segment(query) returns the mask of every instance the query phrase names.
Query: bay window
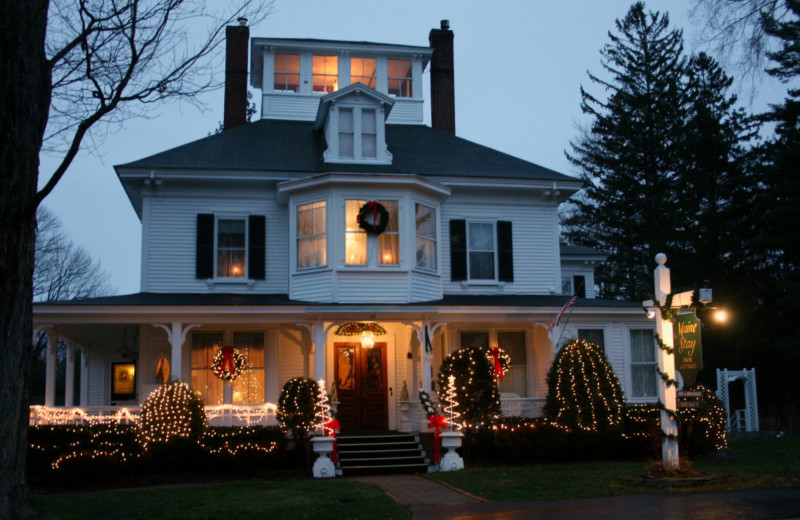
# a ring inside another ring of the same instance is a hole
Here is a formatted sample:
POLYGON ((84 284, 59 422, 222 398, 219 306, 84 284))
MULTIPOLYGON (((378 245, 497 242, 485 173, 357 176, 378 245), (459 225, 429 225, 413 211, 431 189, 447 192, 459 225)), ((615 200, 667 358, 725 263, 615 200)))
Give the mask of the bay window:
POLYGON ((416 239, 416 267, 424 269, 433 270, 437 270, 436 255, 436 213, 434 209, 416 202, 415 207, 416 239))
POLYGON ((300 269, 327 265, 326 255, 326 201, 321 201, 297 206, 297 268, 300 269))
MULTIPOLYGON (((364 200, 348 199, 345 204, 345 264, 350 265, 375 265, 375 261, 370 259, 369 251, 370 245, 374 239, 370 239, 371 235, 359 226, 357 218, 360 210, 368 201, 364 200)), ((399 252, 398 201, 377 201, 384 207, 389 216, 386 228, 377 238, 377 264, 382 265, 399 265, 399 252)), ((376 249, 372 249, 374 255, 376 249)))

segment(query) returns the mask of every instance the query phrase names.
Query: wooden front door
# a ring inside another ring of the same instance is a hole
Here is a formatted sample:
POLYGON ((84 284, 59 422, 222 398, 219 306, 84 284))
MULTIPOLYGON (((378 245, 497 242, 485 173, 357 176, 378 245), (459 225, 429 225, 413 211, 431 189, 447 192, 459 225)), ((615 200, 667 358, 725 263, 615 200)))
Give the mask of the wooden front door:
POLYGON ((386 343, 376 343, 372 349, 365 349, 358 343, 336 343, 334 366, 338 397, 340 403, 336 417, 339 421, 343 431, 388 430, 387 366, 386 361, 386 343))

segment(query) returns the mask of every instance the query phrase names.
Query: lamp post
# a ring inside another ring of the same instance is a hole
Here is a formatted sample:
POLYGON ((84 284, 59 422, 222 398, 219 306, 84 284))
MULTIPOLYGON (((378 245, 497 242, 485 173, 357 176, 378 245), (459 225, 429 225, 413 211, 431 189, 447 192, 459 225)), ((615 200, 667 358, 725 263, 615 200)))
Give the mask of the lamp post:
MULTIPOLYGON (((675 386, 667 383, 663 377, 658 377, 658 397, 663 406, 661 413, 662 447, 662 462, 666 470, 674 470, 679 468, 679 450, 677 438, 678 432, 677 423, 674 416, 677 410, 677 390, 675 386)), ((660 312, 655 312, 657 334, 669 351, 659 347, 657 357, 659 371, 671 380, 676 380, 673 332, 673 326, 671 322, 663 318, 660 312)), ((655 298, 662 307, 666 304, 667 297, 671 292, 670 270, 665 265, 667 258, 665 254, 659 252, 654 259, 658 265, 654 271, 655 298)))

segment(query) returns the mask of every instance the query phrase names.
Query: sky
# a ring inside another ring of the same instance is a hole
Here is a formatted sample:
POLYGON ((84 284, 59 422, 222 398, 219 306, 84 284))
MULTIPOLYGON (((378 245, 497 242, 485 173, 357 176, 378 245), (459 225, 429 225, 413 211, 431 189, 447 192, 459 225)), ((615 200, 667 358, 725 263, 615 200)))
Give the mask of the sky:
MULTIPOLYGON (((428 32, 447 18, 454 33, 456 121, 456 135, 568 175, 579 175, 563 155, 587 121, 580 111, 580 85, 602 99, 606 94, 588 81, 587 72, 602 73, 600 53, 617 18, 623 18, 632 2, 628 0, 494 0, 405 0, 401 3, 375 0, 275 0, 274 12, 258 25, 250 28, 251 36, 345 40, 428 46, 428 32)), ((81 153, 44 204, 62 220, 67 237, 84 248, 102 264, 117 295, 139 292, 141 269, 141 225, 112 167, 123 164, 205 137, 222 120, 222 90, 203 96, 207 108, 202 112, 193 106, 174 103, 145 119, 130 120, 96 142, 97 152, 81 153)), ((672 27, 683 28, 687 51, 704 49, 697 36, 699 29, 690 23, 691 0, 651 0, 645 3, 648 10, 669 12, 672 27)), ((745 105, 750 111, 764 111, 767 102, 780 102, 786 88, 767 78, 752 103, 745 105)), ((56 163, 51 157, 41 156, 40 185, 45 183, 56 163)), ((427 69, 424 80, 425 98, 429 97, 427 69)), ((426 124, 431 119, 426 103, 426 124)))

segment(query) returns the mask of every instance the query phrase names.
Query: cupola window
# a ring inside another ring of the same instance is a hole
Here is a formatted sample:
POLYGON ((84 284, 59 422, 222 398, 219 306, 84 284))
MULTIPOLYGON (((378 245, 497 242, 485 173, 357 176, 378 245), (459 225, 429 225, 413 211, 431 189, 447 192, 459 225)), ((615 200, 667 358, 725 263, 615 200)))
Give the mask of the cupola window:
POLYGON ((388 59, 388 93, 397 97, 412 97, 413 92, 412 87, 412 64, 411 60, 398 60, 388 59))
POLYGON ((351 84, 356 83, 361 83, 371 88, 375 89, 377 76, 376 71, 376 58, 365 58, 353 57, 351 60, 351 84))
POLYGON ((300 83, 300 54, 275 54, 274 77, 274 90, 278 91, 293 92, 298 92, 300 83))
POLYGON ((338 90, 338 57, 334 56, 314 55, 312 59, 312 87, 314 93, 330 93, 338 90))

